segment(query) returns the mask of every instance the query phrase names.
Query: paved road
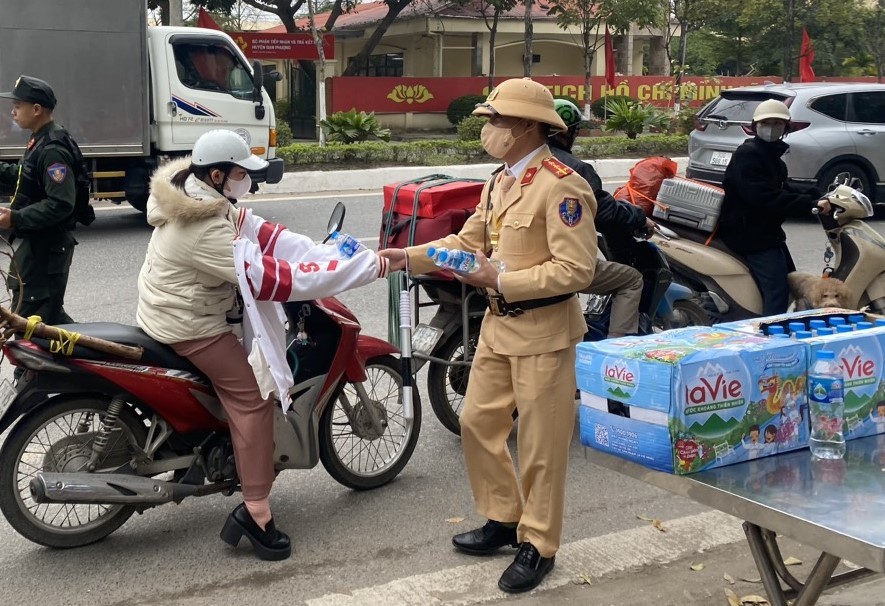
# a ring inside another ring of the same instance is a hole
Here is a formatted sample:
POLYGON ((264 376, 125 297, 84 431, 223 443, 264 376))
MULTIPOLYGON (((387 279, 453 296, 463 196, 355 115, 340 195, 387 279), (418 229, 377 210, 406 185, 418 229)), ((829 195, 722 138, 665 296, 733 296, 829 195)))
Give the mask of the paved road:
MULTIPOLYGON (((442 428, 426 409, 421 437, 412 460, 395 483, 374 492, 356 493, 338 485, 321 469, 283 473, 275 485, 272 502, 279 525, 292 535, 295 549, 292 559, 281 563, 258 562, 245 547, 233 553, 216 536, 236 499, 214 496, 155 509, 134 518, 105 542, 73 551, 51 551, 27 542, 0 520, 0 604, 278 604, 411 604, 496 602, 504 597, 493 588, 509 557, 476 560, 454 553, 449 537, 480 522, 473 511, 458 439, 442 428)), ((576 436, 572 443, 564 545, 554 574, 538 596, 539 603, 573 603, 561 595, 579 574, 598 578, 648 566, 690 558, 698 548, 724 549, 742 538, 737 520, 588 464, 576 436), (670 532, 660 533, 636 516, 663 519, 670 532)), ((72 273, 68 310, 77 320, 133 322, 136 298, 135 280, 150 233, 138 214, 128 208, 108 207, 91 227, 77 233, 80 241, 72 273)), ((335 200, 343 199, 349 208, 345 229, 371 246, 376 243, 381 211, 380 195, 350 194, 317 198, 258 200, 245 203, 267 219, 282 222, 318 240, 335 200)), ((343 295, 370 334, 386 337, 386 282, 343 295)), ((819 271, 824 239, 821 230, 812 221, 789 225, 791 244, 801 270, 819 271)), ((657 590, 655 604, 704 604, 684 599, 684 580, 657 590)), ((623 594, 609 603, 648 604, 647 595, 632 602, 623 594)), ((728 548, 746 556, 745 545, 728 548)), ((422 382, 422 401, 428 406, 422 382)))

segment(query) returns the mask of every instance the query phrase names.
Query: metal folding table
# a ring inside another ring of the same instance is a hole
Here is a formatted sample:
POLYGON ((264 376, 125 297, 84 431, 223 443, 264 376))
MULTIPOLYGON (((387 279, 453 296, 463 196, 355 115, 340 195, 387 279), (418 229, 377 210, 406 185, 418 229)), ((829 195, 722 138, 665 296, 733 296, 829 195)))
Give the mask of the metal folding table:
POLYGON ((786 606, 791 598, 793 606, 814 605, 825 589, 863 576, 885 572, 885 438, 884 434, 848 442, 844 460, 828 461, 814 459, 807 449, 790 452, 684 476, 663 473, 591 448, 586 449, 588 459, 594 463, 732 515, 745 521, 743 526, 751 551, 772 606, 786 606), (787 570, 777 543, 778 534, 819 550, 822 554, 803 584, 787 570), (833 575, 842 558, 864 568, 833 575))

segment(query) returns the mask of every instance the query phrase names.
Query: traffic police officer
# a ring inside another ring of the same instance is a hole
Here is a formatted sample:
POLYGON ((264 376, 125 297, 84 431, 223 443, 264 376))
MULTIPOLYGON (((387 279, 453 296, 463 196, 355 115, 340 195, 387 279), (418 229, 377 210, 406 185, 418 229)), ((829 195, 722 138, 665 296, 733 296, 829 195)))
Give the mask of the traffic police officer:
POLYGON ((52 113, 57 101, 52 89, 44 80, 22 75, 16 82, 12 93, 0 93, 0 97, 13 99, 12 119, 20 128, 32 131, 25 153, 17 165, 0 163, 0 185, 15 192, 9 208, 0 208, 0 228, 11 230, 20 243, 13 256, 13 267, 8 279, 8 285, 14 296, 13 307, 21 303, 18 313, 24 316, 38 315, 47 324, 60 324, 74 322, 62 308, 76 241, 71 231, 75 225, 76 179, 70 135, 53 121, 52 113))
POLYGON ((380 251, 397 268, 423 274, 436 268, 425 252, 430 246, 476 251, 480 266, 475 273, 457 275, 464 283, 488 289, 490 307, 483 320, 477 350, 471 366, 464 408, 460 418, 463 449, 477 511, 489 521, 479 529, 453 536, 454 547, 468 554, 485 555, 507 546, 520 547, 513 562, 497 583, 502 590, 513 593, 533 590, 551 569, 561 538, 568 453, 574 426, 575 348, 587 329, 576 293, 591 284, 596 260, 595 196, 585 180, 555 158, 546 143, 549 132, 566 130, 547 88, 527 78, 503 81, 473 113, 490 117, 481 134, 484 149, 506 163, 486 182, 478 208, 459 233, 421 246, 380 251), (517 441, 521 476, 519 480, 506 442, 513 426, 513 410, 519 413, 517 441), (505 264, 500 273, 483 253, 505 264))

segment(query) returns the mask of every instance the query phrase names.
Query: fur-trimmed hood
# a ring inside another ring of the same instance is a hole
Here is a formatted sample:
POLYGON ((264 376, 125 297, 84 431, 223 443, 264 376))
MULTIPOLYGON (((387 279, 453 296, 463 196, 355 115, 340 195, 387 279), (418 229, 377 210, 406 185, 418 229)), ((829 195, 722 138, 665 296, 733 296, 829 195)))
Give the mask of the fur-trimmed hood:
POLYGON ((172 221, 187 223, 197 222, 213 216, 223 216, 230 212, 231 204, 229 200, 192 175, 185 182, 185 192, 171 184, 172 177, 180 171, 189 169, 191 158, 187 157, 172 161, 159 167, 154 173, 150 182, 151 193, 147 206, 147 220, 150 225, 156 227, 172 221))

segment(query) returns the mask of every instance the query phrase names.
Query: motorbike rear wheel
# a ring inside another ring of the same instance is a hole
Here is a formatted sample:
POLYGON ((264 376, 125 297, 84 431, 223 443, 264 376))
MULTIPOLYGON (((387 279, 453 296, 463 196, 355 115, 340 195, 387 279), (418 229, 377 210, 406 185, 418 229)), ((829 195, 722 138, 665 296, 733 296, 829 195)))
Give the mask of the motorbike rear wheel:
MULTIPOLYGON (((456 435, 460 435, 460 426, 459 417, 464 403, 470 367, 463 365, 447 365, 431 361, 428 369, 427 384, 430 403, 437 418, 444 427, 456 435)), ((465 347, 462 330, 458 329, 434 352, 433 356, 452 362, 462 362, 465 358, 465 347)), ((479 336, 480 324, 471 325, 467 345, 471 359, 475 352, 479 336)))
MULTIPOLYGON (((73 548, 87 545, 101 540, 122 526, 136 510, 132 506, 58 503, 40 504, 32 499, 28 485, 38 472, 76 472, 85 471, 96 435, 112 399, 105 396, 87 397, 56 398, 24 415, 14 427, 0 450, 0 509, 9 523, 19 534, 40 545, 56 548, 73 548)), ((103 452, 97 462, 95 473, 110 472, 129 462, 137 448, 145 443, 146 428, 133 411, 124 406, 103 452)))
POLYGON ((354 384, 345 384, 336 400, 329 403, 321 416, 319 430, 319 454, 324 467, 333 478, 346 487, 357 490, 374 489, 390 482, 400 473, 411 457, 418 439, 421 423, 421 410, 418 390, 413 385, 413 419, 407 422, 403 415, 403 382, 398 360, 388 354, 370 359, 366 362, 367 380, 362 383, 369 401, 362 400, 354 384), (373 416, 379 420, 379 426, 373 422, 373 416))

